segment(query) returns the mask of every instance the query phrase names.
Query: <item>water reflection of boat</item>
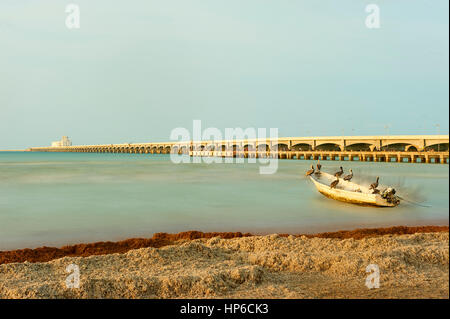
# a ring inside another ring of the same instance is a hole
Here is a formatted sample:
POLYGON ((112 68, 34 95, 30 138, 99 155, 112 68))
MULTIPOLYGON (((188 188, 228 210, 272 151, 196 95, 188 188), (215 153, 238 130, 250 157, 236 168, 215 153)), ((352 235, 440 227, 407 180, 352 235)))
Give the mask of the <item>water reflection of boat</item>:
POLYGON ((376 193, 368 187, 352 182, 340 179, 335 188, 330 187, 331 183, 336 180, 336 177, 330 174, 321 171, 320 174, 313 174, 309 176, 312 181, 319 192, 325 196, 336 200, 355 204, 388 207, 392 207, 397 206, 400 202, 399 198, 395 194, 395 190, 392 188, 387 188, 380 192, 376 193))

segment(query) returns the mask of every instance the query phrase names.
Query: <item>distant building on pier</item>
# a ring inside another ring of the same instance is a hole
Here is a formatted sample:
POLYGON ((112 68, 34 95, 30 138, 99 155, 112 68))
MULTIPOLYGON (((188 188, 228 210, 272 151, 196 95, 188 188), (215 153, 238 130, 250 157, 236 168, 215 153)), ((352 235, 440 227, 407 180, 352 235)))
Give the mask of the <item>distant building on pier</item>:
POLYGON ((72 144, 71 140, 66 136, 63 136, 61 140, 59 141, 55 141, 51 143, 51 146, 54 147, 60 147, 71 146, 72 144))

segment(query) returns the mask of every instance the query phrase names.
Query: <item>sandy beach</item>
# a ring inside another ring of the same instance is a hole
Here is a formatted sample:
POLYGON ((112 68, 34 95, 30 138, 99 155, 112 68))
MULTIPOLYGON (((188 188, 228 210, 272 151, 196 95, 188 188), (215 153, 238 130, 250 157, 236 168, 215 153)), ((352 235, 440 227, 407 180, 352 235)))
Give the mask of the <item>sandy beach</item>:
MULTIPOLYGON (((45 258, 54 260, 43 262, 12 262, 12 258, 24 258, 24 251, 0 252, 0 298, 449 298, 449 238, 448 227, 394 227, 386 229, 361 230, 310 235, 275 235, 258 236, 236 233, 211 233, 189 232, 172 235, 157 234, 146 242, 149 246, 160 246, 133 249, 122 244, 114 243, 126 252, 104 254, 99 248, 101 243, 82 246, 87 257, 64 257, 55 259, 44 254, 45 258), (380 272, 380 287, 372 289, 366 287, 366 267, 370 264, 377 264, 380 272), (80 288, 66 288, 66 279, 69 274, 65 268, 71 264, 78 265, 80 272, 80 288)), ((26 250, 29 256, 38 257, 36 250, 26 250)), ((75 245, 65 249, 77 254, 75 245)), ((78 253, 82 255, 82 249, 78 245, 78 253)))

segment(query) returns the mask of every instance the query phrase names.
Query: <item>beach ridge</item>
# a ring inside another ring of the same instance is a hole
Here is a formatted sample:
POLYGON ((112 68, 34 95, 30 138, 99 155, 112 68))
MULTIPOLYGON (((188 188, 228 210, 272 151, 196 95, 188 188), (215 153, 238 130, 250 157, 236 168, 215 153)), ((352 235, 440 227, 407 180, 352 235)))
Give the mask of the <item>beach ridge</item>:
MULTIPOLYGON (((216 237, 179 240, 174 244, 156 248, 150 247, 130 250, 125 253, 117 253, 84 257, 65 257, 42 263, 13 263, 0 265, 0 298, 449 298, 449 231, 438 231, 409 234, 386 234, 379 236, 367 236, 360 239, 344 238, 269 235, 261 236, 243 236, 226 239, 216 237), (68 286, 67 281, 71 276, 68 270, 79 269, 79 287, 68 286), (379 276, 379 288, 367 287, 367 278, 376 271, 379 276)), ((200 234, 191 234, 194 238, 200 234)))
MULTIPOLYGON (((244 237, 258 236, 250 233, 232 232, 211 232, 187 231, 173 234, 165 233, 156 233, 150 238, 132 238, 115 242, 108 241, 104 242, 84 243, 64 246, 59 248, 42 246, 38 248, 30 249, 29 248, 5 251, 0 251, 0 264, 31 262, 46 262, 65 257, 86 257, 96 255, 104 255, 116 253, 125 253, 131 250, 150 247, 157 248, 175 244, 180 241, 200 239, 207 239, 215 237, 219 237, 223 239, 228 239, 244 237)), ((332 232, 325 232, 313 234, 293 234, 294 237, 321 238, 350 239, 348 238, 358 239, 386 235, 398 235, 420 233, 443 232, 449 232, 449 226, 394 226, 385 228, 364 228, 352 230, 344 230, 332 232)), ((281 237, 286 237, 291 234, 277 234, 281 237)))

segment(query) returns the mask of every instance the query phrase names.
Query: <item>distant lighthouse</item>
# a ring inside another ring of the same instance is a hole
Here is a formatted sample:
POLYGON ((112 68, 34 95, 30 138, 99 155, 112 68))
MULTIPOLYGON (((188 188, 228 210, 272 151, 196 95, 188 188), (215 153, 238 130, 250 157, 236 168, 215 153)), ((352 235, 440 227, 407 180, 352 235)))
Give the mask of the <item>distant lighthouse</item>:
POLYGON ((58 147, 71 146, 72 144, 71 140, 67 137, 69 136, 63 136, 61 140, 59 141, 55 141, 51 143, 51 146, 54 147, 58 147))

